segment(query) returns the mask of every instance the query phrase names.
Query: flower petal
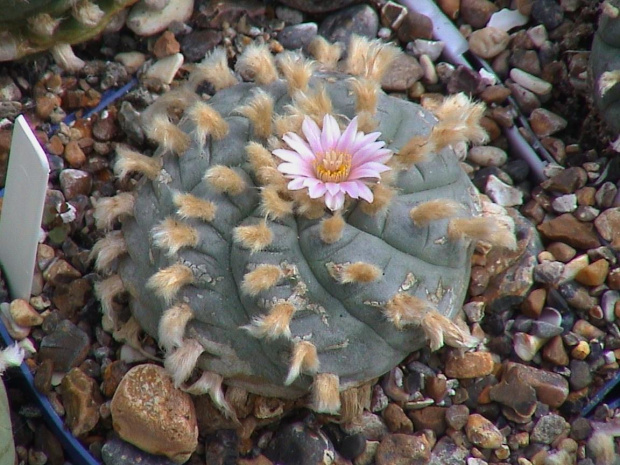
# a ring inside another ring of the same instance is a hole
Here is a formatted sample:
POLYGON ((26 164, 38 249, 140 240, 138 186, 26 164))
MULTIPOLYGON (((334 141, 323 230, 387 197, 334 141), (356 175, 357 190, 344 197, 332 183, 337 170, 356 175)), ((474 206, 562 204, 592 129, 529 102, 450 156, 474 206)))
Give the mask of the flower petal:
POLYGON ((338 124, 334 117, 329 114, 325 114, 323 121, 323 126, 321 136, 321 144, 324 152, 328 151, 334 148, 341 134, 338 124))
POLYGON ((291 175, 300 175, 310 177, 314 176, 314 171, 305 163, 281 163, 277 168, 281 173, 291 175))
POLYGON ((370 203, 374 200, 374 195, 371 189, 364 183, 360 181, 358 185, 359 191, 359 197, 365 200, 370 203))
POLYGON ((309 197, 315 199, 321 197, 326 194, 327 190, 325 185, 326 184, 319 180, 315 180, 319 182, 308 186, 308 193, 309 197))
POLYGON ((328 192, 333 195, 341 191, 340 185, 339 183, 327 182, 325 185, 328 192))
POLYGON ((316 157, 307 142, 303 140, 300 136, 294 133, 290 132, 283 136, 283 140, 296 152, 304 159, 307 161, 313 161, 316 157))
POLYGON ((375 162, 378 158, 382 158, 385 153, 382 149, 384 142, 374 142, 362 148, 353 154, 352 159, 352 167, 354 168, 364 163, 371 161, 375 162))
POLYGON ((325 195, 325 201, 326 205, 330 210, 335 211, 341 209, 344 204, 345 196, 344 192, 339 191, 337 194, 333 195, 328 192, 325 195))
POLYGON ((369 162, 362 165, 351 170, 348 179, 350 181, 362 178, 380 178, 380 173, 390 170, 390 168, 380 163, 369 162))
POLYGON ((336 146, 336 150, 343 152, 343 151, 352 154, 354 153, 350 149, 350 148, 355 140, 357 133, 357 126, 358 128, 357 119, 356 115, 350 122, 342 134, 337 142, 336 146))
POLYGON ((304 160, 296 151, 284 149, 275 149, 272 153, 283 161, 291 163, 296 163, 300 162, 304 160))
POLYGON ((324 152, 321 142, 321 130, 313 119, 307 116, 306 116, 302 124, 302 131, 306 138, 311 149, 315 155, 324 152))
POLYGON ((306 178, 302 177, 296 177, 290 181, 287 185, 288 190, 298 190, 304 188, 304 182, 306 178))
POLYGON ((359 185, 364 183, 358 181, 348 181, 340 183, 341 190, 345 192, 345 193, 356 200, 359 196, 359 185))
POLYGON ((375 142, 376 140, 381 134, 380 132, 377 132, 366 134, 362 132, 358 132, 353 143, 350 148, 352 153, 354 153, 361 148, 368 144, 375 142))

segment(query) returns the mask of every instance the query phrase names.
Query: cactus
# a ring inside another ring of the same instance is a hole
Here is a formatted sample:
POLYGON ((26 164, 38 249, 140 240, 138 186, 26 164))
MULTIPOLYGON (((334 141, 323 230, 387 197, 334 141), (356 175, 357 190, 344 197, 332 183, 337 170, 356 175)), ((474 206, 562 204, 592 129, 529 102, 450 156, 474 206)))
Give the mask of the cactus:
POLYGON ((96 267, 109 276, 97 284, 105 326, 118 338, 136 345, 140 328, 156 339, 165 353, 165 365, 178 385, 194 394, 208 393, 223 411, 235 415, 223 396, 223 386, 236 386, 259 395, 294 399, 309 394, 309 404, 316 411, 349 416, 359 407, 358 397, 376 379, 428 342, 434 351, 445 343, 462 349, 476 342, 466 329, 453 322, 467 291, 472 249, 478 240, 513 248, 516 242, 511 227, 479 214, 478 194, 459 164, 451 145, 464 141, 481 142, 487 137, 478 122, 485 108, 462 95, 451 96, 430 111, 414 103, 385 95, 378 84, 398 50, 395 46, 353 37, 346 60, 339 60, 341 49, 319 38, 310 46, 315 62, 287 51, 273 58, 265 45, 248 45, 231 71, 224 50, 216 50, 197 66, 185 85, 161 97, 141 115, 150 138, 160 145, 152 158, 119 145, 115 167, 118 176, 142 175, 136 190, 96 201, 97 226, 109 232, 95 245, 96 267), (130 297, 131 317, 123 323, 114 308, 114 296, 126 291, 130 297), (217 92, 204 102, 193 91, 206 79, 217 92))
POLYGON ((594 36, 590 57, 590 70, 593 83, 593 93, 594 101, 610 129, 615 133, 620 133, 620 84, 620 55, 618 51, 620 47, 620 3, 616 0, 606 0, 602 5, 598 28, 594 36))
POLYGON ((83 63, 72 52, 70 45, 87 40, 101 33, 114 16, 138 0, 9 0, 3 3, 3 10, 0 20, 0 62, 14 60, 33 53, 50 50, 59 64, 71 69, 79 69, 83 63))

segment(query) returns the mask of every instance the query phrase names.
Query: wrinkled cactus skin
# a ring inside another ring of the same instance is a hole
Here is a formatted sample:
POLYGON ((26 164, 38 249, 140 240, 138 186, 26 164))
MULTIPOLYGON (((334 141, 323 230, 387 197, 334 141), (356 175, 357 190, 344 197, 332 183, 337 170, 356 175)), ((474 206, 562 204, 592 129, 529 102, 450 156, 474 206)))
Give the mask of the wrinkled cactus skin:
MULTIPOLYGON (((416 204, 438 198, 453 199, 465 205, 460 217, 476 215, 475 189, 461 168, 452 149, 445 149, 428 160, 398 174, 397 193, 385 210, 371 217, 354 204, 345 212, 346 225, 342 239, 330 245, 319 239, 319 221, 293 216, 267 222, 276 238, 264 251, 251 253, 231 239, 233 227, 258 223, 266 217, 259 211, 259 187, 246 159, 244 147, 253 138, 249 120, 235 112, 236 107, 246 104, 256 86, 245 82, 217 92, 209 102, 230 124, 229 136, 219 141, 208 140, 203 148, 193 139, 191 148, 181 157, 160 151, 166 175, 155 181, 141 180, 135 207, 135 217, 123 222, 122 228, 129 253, 120 262, 120 275, 131 296, 132 313, 148 333, 157 338, 158 322, 167 305, 146 286, 149 278, 160 269, 181 261, 203 274, 199 284, 183 288, 178 299, 191 305, 195 315, 186 329, 186 337, 197 339, 206 349, 197 364, 203 369, 221 374, 227 384, 241 386, 256 394, 294 398, 307 393, 313 378, 302 374, 291 386, 283 386, 290 360, 291 341, 284 338, 272 340, 255 337, 240 327, 266 312, 264 303, 297 295, 298 309, 289 326, 294 337, 306 338, 317 346, 321 371, 339 375, 341 389, 358 386, 387 372, 412 352, 427 344, 420 329, 397 329, 384 315, 379 307, 403 289, 434 304, 442 314, 453 318, 462 305, 468 285, 472 247, 470 242, 446 240, 447 220, 438 220, 423 228, 414 227, 408 213, 416 204), (151 229, 176 211, 171 197, 174 190, 193 194, 218 204, 214 222, 187 221, 201 232, 199 245, 194 249, 183 249, 171 258, 152 245, 149 239, 151 229), (243 277, 255 264, 293 265, 297 273, 254 298, 239 291, 243 277), (243 168, 249 187, 242 195, 230 196, 214 192, 201 178, 207 169, 216 164, 243 168), (340 284, 331 277, 325 264, 361 261, 375 264, 383 270, 383 276, 376 282, 365 284, 340 284)), ((380 93, 377 115, 381 137, 392 151, 398 149, 416 134, 428 134, 436 119, 419 105, 380 93)), ((342 75, 314 76, 310 87, 323 82, 332 100, 335 114, 355 117, 355 108, 348 83, 342 75)), ((276 113, 283 113, 283 107, 291 102, 283 80, 262 87, 274 97, 276 113)), ((189 134, 193 129, 190 120, 180 126, 189 134)))
POLYGON ((58 44, 74 44, 85 41, 101 33, 113 17, 122 10, 136 2, 138 0, 94 0, 90 2, 98 7, 104 13, 96 25, 87 25, 77 20, 72 10, 72 4, 79 3, 66 0, 2 0, 0 4, 2 11, 0 15, 0 61, 7 61, 20 58, 30 54, 47 50, 58 44), (48 14, 51 18, 61 20, 52 35, 43 35, 36 32, 29 22, 41 14, 48 14))
MULTIPOLYGON (((599 24, 593 40, 590 57, 591 72, 594 90, 593 94, 595 103, 609 127, 615 133, 620 133, 620 86, 615 85, 605 92, 601 93, 599 81, 605 72, 616 71, 620 70, 620 16, 614 17, 604 12, 600 18, 599 24)), ((616 8, 620 8, 620 2, 616 0, 609 0, 609 4, 616 8)))

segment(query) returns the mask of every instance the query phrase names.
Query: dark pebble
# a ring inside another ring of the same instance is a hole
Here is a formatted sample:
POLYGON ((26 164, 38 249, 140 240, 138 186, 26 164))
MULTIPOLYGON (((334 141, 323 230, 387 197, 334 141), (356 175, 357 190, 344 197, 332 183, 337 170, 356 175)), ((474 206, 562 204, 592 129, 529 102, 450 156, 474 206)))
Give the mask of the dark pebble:
POLYGON ((64 320, 58 324, 53 332, 42 339, 39 351, 39 360, 50 359, 53 363, 55 371, 62 372, 67 372, 72 368, 77 366, 84 361, 89 351, 90 345, 88 335, 68 320, 64 320))
POLYGON ((347 45, 352 34, 355 34, 372 39, 376 37, 379 26, 379 19, 377 14, 373 8, 368 5, 356 5, 337 12, 327 17, 321 24, 318 32, 330 42, 341 42, 347 45))
POLYGON ((448 93, 453 94, 461 92, 471 95, 476 95, 482 91, 484 87, 481 77, 476 71, 464 66, 458 66, 448 81, 447 88, 448 93))
POLYGON ((537 0, 533 2, 531 14, 536 21, 544 25, 547 29, 551 30, 556 28, 563 22, 564 16, 563 10, 559 3, 554 0, 537 0))
POLYGON ((302 0, 281 0, 280 3, 281 3, 298 10, 310 13, 324 13, 340 9, 359 2, 361 0, 316 0, 312 1, 302 0))
POLYGON ((222 41, 222 32, 212 29, 208 29, 206 30, 195 30, 182 37, 180 43, 182 52, 186 61, 195 62, 203 59, 207 53, 215 48, 222 41))
POLYGON ((528 179, 530 172, 529 166, 525 160, 516 160, 510 161, 503 166, 503 170, 510 176, 515 183, 519 183, 524 181, 528 179))
POLYGON ((342 439, 338 447, 338 452, 345 458, 349 460, 353 460, 364 452, 366 445, 366 441, 363 435, 359 434, 355 434, 346 436, 342 439))
POLYGON ((285 27, 278 35, 277 38, 280 43, 285 49, 294 50, 307 47, 310 42, 316 37, 318 30, 317 24, 313 22, 309 22, 285 27))
POLYGON ((582 441, 587 439, 590 435, 592 431, 592 427, 588 419, 580 417, 572 422, 571 426, 570 437, 578 441, 582 441))
POLYGON ((571 371, 569 382, 572 389, 576 391, 584 388, 588 386, 592 383, 592 374, 589 366, 587 362, 579 360, 571 360, 569 367, 571 371))
POLYGON ((153 455, 143 451, 128 443, 117 438, 112 438, 105 443, 101 451, 102 460, 105 465, 132 465, 136 464, 145 465, 176 465, 164 456, 153 455))
POLYGON ((313 428, 302 422, 296 422, 283 427, 276 434, 264 453, 272 462, 282 465, 314 465, 322 462, 326 454, 335 455, 334 446, 324 433, 317 429, 313 428))
POLYGON ((144 132, 140 123, 141 120, 139 112, 135 110, 135 109, 131 103, 127 101, 123 101, 121 104, 120 110, 118 114, 118 122, 121 129, 128 139, 130 143, 137 146, 141 146, 144 142, 145 137, 144 132))

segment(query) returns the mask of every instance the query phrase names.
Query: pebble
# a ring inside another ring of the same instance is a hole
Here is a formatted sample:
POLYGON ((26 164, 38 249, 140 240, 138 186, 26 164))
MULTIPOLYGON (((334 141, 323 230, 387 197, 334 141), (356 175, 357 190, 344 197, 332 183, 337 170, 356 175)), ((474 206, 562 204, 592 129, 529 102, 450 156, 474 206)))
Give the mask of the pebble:
POLYGON ((535 134, 539 137, 544 137, 549 136, 564 129, 568 123, 566 119, 544 108, 538 108, 532 112, 529 118, 529 122, 535 134))
POLYGON ((378 446, 375 459, 377 465, 422 465, 427 464, 430 459, 431 453, 431 446, 424 435, 390 434, 384 438, 378 446))
POLYGON ((424 15, 411 10, 410 9, 398 28, 397 33, 398 37, 401 42, 406 43, 419 39, 431 40, 433 36, 433 25, 431 19, 424 15))
POLYGON ((114 56, 115 61, 119 62, 126 68, 128 73, 133 74, 139 70, 141 66, 145 63, 146 57, 143 53, 136 51, 131 51, 129 52, 123 52, 119 53, 114 56))
POLYGON ((63 157, 72 168, 80 168, 86 161, 86 156, 77 141, 69 141, 64 148, 64 152, 63 157))
POLYGON ((507 153, 499 147, 487 146, 473 146, 468 152, 467 159, 472 162, 484 167, 491 166, 501 167, 502 165, 506 164, 508 157, 507 153))
POLYGON ((550 94, 552 88, 552 84, 544 80, 517 68, 513 68, 510 72, 510 78, 523 87, 538 95, 544 96, 550 94))
POLYGON ((562 405, 566 399, 569 393, 569 385, 567 380, 561 375, 534 367, 512 362, 506 362, 504 365, 504 370, 516 369, 518 373, 515 373, 524 383, 531 386, 535 389, 538 400, 552 408, 556 408, 562 405))
POLYGON ((615 308, 617 304, 620 299, 620 293, 611 286, 613 290, 606 291, 602 296, 601 301, 601 306, 605 320, 608 322, 613 322, 616 318, 615 312, 615 308))
MULTIPOLYGON (((546 239, 553 241, 561 241, 573 247, 581 249, 588 249, 600 246, 599 241, 592 224, 588 223, 583 223, 578 220, 571 214, 565 213, 551 220, 544 222, 536 227, 546 239)), ((620 213, 617 218, 620 222, 620 213)), ((600 229, 598 228, 600 234, 600 229)))
POLYGON ((551 285, 559 283, 560 280, 563 275, 565 267, 563 263, 556 261, 551 261, 547 260, 539 264, 534 267, 534 281, 543 284, 551 284, 551 285))
POLYGON ((381 82, 382 88, 387 92, 404 92, 408 89, 423 76, 423 69, 415 57, 406 54, 402 54, 396 58, 385 74, 381 82))
POLYGON ((129 370, 120 383, 111 402, 111 411, 114 429, 120 437, 148 452, 167 456, 176 463, 184 463, 197 448, 198 428, 195 410, 190 396, 182 391, 174 387, 172 380, 163 367, 151 364, 137 365, 129 370))
POLYGON ((297 9, 294 9, 286 6, 278 5, 275 9, 275 13, 277 18, 285 22, 286 24, 291 25, 302 23, 304 19, 303 13, 297 9))
POLYGON ((388 429, 392 433, 400 433, 409 434, 413 433, 413 424, 412 422, 400 406, 394 403, 390 403, 382 413, 382 416, 388 429))
POLYGON ((596 229, 603 239, 609 242, 611 247, 615 250, 620 250, 620 207, 613 207, 615 208, 610 208, 604 211, 598 216, 594 222, 596 229))
POLYGON ((445 415, 446 421, 448 426, 453 429, 458 431, 462 429, 466 424, 470 413, 469 408, 465 405, 453 405, 448 408, 445 415))
POLYGON ((487 26, 494 27, 507 31, 507 32, 517 27, 525 25, 529 21, 528 17, 522 14, 517 10, 512 10, 504 7, 503 9, 494 13, 487 24, 487 26))
POLYGON ((567 194, 555 198, 552 202, 552 207, 556 213, 569 213, 575 211, 577 208, 577 199, 575 194, 567 194))
POLYGON ((572 247, 567 244, 560 242, 553 242, 548 245, 547 248, 548 251, 553 254, 554 258, 562 262, 566 263, 570 261, 574 258, 576 254, 576 250, 572 247))
POLYGON ((584 360, 589 356, 591 351, 590 346, 587 341, 580 341, 571 351, 571 356, 575 359, 580 360, 584 360))
POLYGON ((558 335, 552 338, 547 342, 543 348, 542 352, 542 356, 544 360, 548 361, 558 366, 568 366, 569 362, 569 357, 566 351, 562 337, 558 335))
POLYGON ((450 352, 445 365, 445 375, 451 378, 466 379, 481 377, 490 374, 493 370, 494 364, 492 354, 488 352, 469 352, 460 357, 454 352, 450 352))
POLYGON ((413 423, 416 431, 427 430, 432 430, 435 434, 438 437, 444 434, 447 426, 446 421, 446 408, 437 406, 428 406, 418 410, 413 410, 408 413, 413 423))
POLYGON ((84 361, 88 353, 90 346, 88 335, 80 328, 68 320, 62 320, 56 327, 53 332, 47 335, 42 338, 39 350, 39 360, 50 359, 56 372, 67 372, 72 368, 76 367, 84 361))
POLYGON ((316 0, 309 2, 306 0, 283 0, 279 2, 294 9, 310 13, 324 13, 343 8, 357 2, 357 0, 316 0))
POLYGON ((98 391, 98 385, 96 381, 85 374, 78 368, 73 368, 64 377, 60 386, 60 392, 66 412, 65 422, 74 436, 79 437, 84 435, 94 429, 99 420, 99 407, 101 403, 101 397, 98 391))
POLYGON ((22 97, 22 94, 19 88, 15 82, 10 76, 6 75, 2 75, 0 78, 0 101, 4 102, 11 101, 20 101, 22 97))
POLYGON ((502 206, 511 207, 522 205, 523 201, 523 192, 520 190, 505 183, 492 174, 488 179, 485 188, 485 194, 489 196, 494 202, 502 206))
POLYGON ((180 52, 180 45, 175 36, 171 31, 164 31, 160 37, 158 38, 153 46, 153 53, 156 58, 160 59, 180 52))
POLYGON ((517 103, 522 112, 526 115, 530 115, 536 109, 541 107, 541 102, 539 98, 532 92, 526 89, 517 83, 509 81, 506 84, 510 90, 514 99, 517 103))
POLYGON ((490 59, 496 57, 507 48, 510 38, 508 34, 500 29, 485 27, 485 28, 474 31, 468 38, 469 47, 472 52, 484 59, 490 59))
POLYGON ((103 446, 101 452, 103 463, 106 465, 133 465, 137 464, 144 465, 174 465, 174 463, 167 458, 162 456, 158 456, 145 452, 134 446, 116 437, 111 437, 103 446))
POLYGON ((410 51, 417 57, 424 55, 428 56, 432 60, 430 61, 436 62, 439 58, 444 49, 445 44, 441 41, 428 40, 424 39, 416 39, 411 43, 410 51))
POLYGON ((363 435, 367 440, 376 441, 380 441, 388 432, 386 424, 379 415, 366 411, 364 411, 360 417, 348 423, 341 425, 343 432, 350 435, 359 434, 363 435))
POLYGON ((537 0, 532 2, 531 13, 533 19, 545 26, 548 30, 552 30, 558 27, 564 21, 564 13, 562 7, 554 0, 537 0))
POLYGON ((136 34, 143 36, 152 36, 165 30, 172 22, 182 23, 186 22, 190 17, 193 11, 194 4, 194 0, 176 0, 168 2, 166 6, 160 10, 156 11, 148 7, 144 2, 140 2, 132 7, 126 21, 126 26, 136 34))
POLYGON ((92 176, 87 172, 75 169, 65 169, 61 171, 59 178, 60 186, 66 200, 71 200, 80 195, 89 195, 92 185, 92 176))
POLYGON ((140 146, 144 143, 145 135, 141 123, 140 113, 135 109, 131 103, 127 101, 122 101, 117 118, 117 121, 121 130, 133 145, 140 146))
POLYGON ((337 451, 346 459, 353 460, 361 456, 364 452, 366 447, 367 441, 362 435, 358 434, 348 435, 341 439, 338 444, 337 451))
POLYGON ((145 77, 151 79, 155 79, 165 84, 170 84, 183 64, 184 60, 183 54, 179 53, 175 53, 175 54, 162 58, 154 62, 145 72, 145 77))
POLYGON ((201 30, 197 29, 181 37, 181 49, 183 54, 188 62, 194 62, 202 60, 208 52, 212 51, 217 45, 221 43, 223 36, 221 31, 212 29, 201 30))
POLYGON ((40 313, 35 310, 30 304, 29 302, 23 299, 15 299, 10 303, 9 310, 10 314, 15 323, 21 326, 28 327, 38 326, 42 324, 43 318, 40 313))
POLYGON ((504 441, 504 437, 497 427, 491 422, 480 414, 471 414, 468 419, 465 429, 467 437, 474 445, 486 449, 496 449, 500 447, 504 441))
POLYGON ((283 465, 329 465, 333 463, 335 456, 335 450, 333 445, 327 436, 320 430, 309 426, 305 423, 301 422, 296 422, 285 426, 279 430, 265 451, 265 456, 275 463, 283 465))
POLYGON ((599 286, 605 282, 609 269, 609 262, 604 259, 600 259, 584 267, 575 275, 575 280, 580 283, 589 286, 599 286))
POLYGON ((573 359, 569 364, 570 372, 569 382, 572 389, 576 391, 580 390, 590 385, 593 381, 591 370, 587 362, 581 360, 577 360, 573 359))
POLYGON ((294 50, 307 47, 310 42, 317 36, 318 30, 318 25, 312 21, 307 23, 304 23, 288 26, 278 33, 277 39, 285 49, 294 50))
POLYGON ((452 438, 448 436, 444 436, 438 440, 436 444, 433 448, 430 460, 429 465, 461 465, 465 462, 465 458, 469 455, 469 450, 460 443, 456 444, 452 438))
POLYGON ((552 413, 550 413, 539 418, 534 427, 531 433, 530 438, 531 441, 545 444, 551 444, 561 435, 566 433, 570 430, 570 426, 562 416, 552 413))
POLYGON ((323 20, 318 30, 319 35, 325 37, 328 41, 333 43, 338 42, 348 44, 351 35, 355 34, 372 39, 376 37, 379 27, 379 17, 373 8, 368 5, 354 5, 331 14, 323 20))
POLYGON ((460 7, 460 14, 463 20, 475 29, 479 29, 485 27, 493 14, 498 11, 498 7, 492 2, 488 0, 461 0, 460 7))

